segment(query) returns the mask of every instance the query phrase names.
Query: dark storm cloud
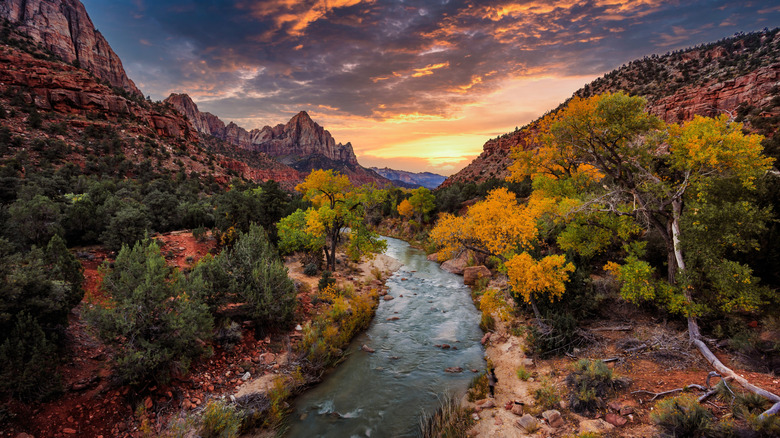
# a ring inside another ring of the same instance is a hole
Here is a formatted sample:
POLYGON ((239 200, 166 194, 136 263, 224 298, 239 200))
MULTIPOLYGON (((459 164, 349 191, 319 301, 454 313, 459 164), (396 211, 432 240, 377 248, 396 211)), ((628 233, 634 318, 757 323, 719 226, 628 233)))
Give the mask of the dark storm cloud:
POLYGON ((126 70, 145 92, 159 99, 171 92, 188 92, 204 107, 225 117, 279 120, 279 113, 293 113, 301 109, 319 109, 337 114, 382 119, 404 114, 445 115, 462 104, 474 101, 509 78, 545 75, 585 75, 602 73, 634 58, 716 40, 739 31, 755 30, 780 23, 780 11, 773 2, 679 1, 643 0, 630 2, 608 0, 543 2, 539 1, 447 1, 275 0, 255 1, 173 0, 169 1, 123 0, 106 4, 97 0, 84 0, 89 13, 125 62, 126 70))

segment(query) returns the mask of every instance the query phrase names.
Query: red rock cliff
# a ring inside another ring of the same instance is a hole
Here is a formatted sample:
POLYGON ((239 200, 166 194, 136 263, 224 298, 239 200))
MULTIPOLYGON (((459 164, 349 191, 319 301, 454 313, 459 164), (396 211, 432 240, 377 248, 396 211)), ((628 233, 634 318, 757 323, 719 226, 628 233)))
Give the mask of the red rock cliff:
POLYGON ((1 0, 0 5, 0 17, 16 25, 19 31, 26 34, 66 62, 75 63, 116 87, 121 88, 138 95, 143 94, 128 77, 119 58, 113 51, 106 40, 95 28, 82 3, 77 0, 1 0))

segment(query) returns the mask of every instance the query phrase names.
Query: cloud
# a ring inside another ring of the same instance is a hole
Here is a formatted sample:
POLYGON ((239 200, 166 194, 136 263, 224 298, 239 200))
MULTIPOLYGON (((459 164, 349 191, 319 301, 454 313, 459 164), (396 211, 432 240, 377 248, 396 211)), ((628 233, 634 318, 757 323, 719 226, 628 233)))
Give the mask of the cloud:
MULTIPOLYGON (((516 95, 511 87, 522 81, 558 78, 559 88, 571 94, 567 77, 585 78, 580 85, 632 59, 720 39, 724 31, 753 30, 759 17, 767 22, 780 22, 780 9, 771 1, 740 2, 721 0, 670 2, 663 0, 561 0, 556 2, 537 0, 423 0, 412 2, 389 0, 239 0, 217 2, 202 0, 172 0, 161 2, 83 0, 94 21, 120 55, 130 75, 152 97, 160 100, 172 92, 188 92, 198 104, 227 120, 241 120, 249 128, 278 123, 301 110, 317 111, 329 123, 359 123, 365 131, 349 130, 338 140, 358 145, 371 129, 383 126, 408 126, 426 122, 447 124, 450 134, 464 126, 463 114, 473 114, 474 108, 483 108, 479 116, 506 119, 501 114, 541 113, 557 105, 560 101, 545 101, 546 108, 527 101, 536 101, 537 90, 527 89, 523 95, 516 95), (499 96, 512 94, 513 99, 487 113, 483 105, 499 96)), ((402 149, 375 137, 363 152, 368 154, 371 147, 402 149)), ((512 128, 523 120, 516 118, 494 129, 512 128)))

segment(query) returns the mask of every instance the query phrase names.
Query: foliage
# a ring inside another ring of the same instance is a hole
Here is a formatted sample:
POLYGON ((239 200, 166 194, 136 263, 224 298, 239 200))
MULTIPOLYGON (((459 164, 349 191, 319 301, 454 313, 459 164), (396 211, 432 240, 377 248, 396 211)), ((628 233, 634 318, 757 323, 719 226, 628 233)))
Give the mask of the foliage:
POLYGON ((359 260, 362 254, 383 251, 385 243, 378 239, 376 234, 369 230, 366 223, 366 217, 373 211, 381 208, 387 192, 368 186, 357 188, 352 185, 347 176, 331 170, 315 170, 295 189, 314 205, 305 212, 305 229, 299 217, 290 218, 284 225, 290 229, 283 241, 283 247, 288 250, 301 249, 313 249, 309 243, 322 242, 328 270, 334 271, 336 266, 336 249, 342 238, 342 234, 346 228, 350 228, 350 243, 347 249, 348 256, 353 260, 359 260))
POLYGON ((398 205, 397 210, 399 215, 407 219, 409 219, 413 216, 414 212, 414 208, 408 199, 404 199, 398 205))
POLYGON ((322 274, 321 278, 318 283, 318 290, 322 291, 336 284, 336 280, 332 276, 331 271, 325 270, 322 274))
POLYGON ((210 337, 213 324, 206 305, 183 289, 183 280, 178 272, 168 267, 156 243, 147 239, 131 247, 123 246, 116 259, 113 269, 105 267, 101 268, 104 274, 102 288, 110 295, 107 303, 93 303, 87 308, 85 316, 102 340, 112 347, 115 353, 114 361, 117 378, 125 383, 138 384, 151 378, 161 382, 167 381, 175 370, 186 371, 191 361, 205 353, 202 340, 210 337))
POLYGON ((294 284, 287 275, 287 270, 269 241, 264 230, 256 225, 251 225, 247 233, 239 233, 234 245, 226 249, 216 257, 204 257, 193 269, 187 281, 190 289, 194 295, 208 304, 213 313, 218 313, 222 307, 228 304, 238 304, 231 310, 236 314, 255 321, 258 329, 265 330, 283 328, 291 323, 297 304, 297 296, 294 284))
POLYGON ((574 412, 591 414, 605 407, 605 398, 613 394, 615 390, 626 386, 626 381, 615 378, 612 371, 603 361, 595 360, 581 359, 573 365, 573 369, 566 379, 566 383, 570 390, 569 397, 570 406, 574 412))
POLYGON ((578 330, 577 319, 567 312, 557 312, 553 311, 548 313, 543 326, 531 325, 528 338, 528 342, 533 351, 543 357, 567 352, 574 348, 581 340, 578 330))
POLYGON ((16 240, 23 245, 33 245, 43 246, 55 235, 64 233, 60 224, 62 217, 62 206, 43 194, 38 194, 29 199, 20 198, 8 207, 8 217, 7 224, 16 240))
POLYGON ((516 374, 519 380, 526 381, 531 377, 531 374, 525 367, 521 365, 517 370, 516 374))
POLYGON ((279 249, 282 254, 291 254, 298 251, 304 251, 308 252, 321 251, 325 243, 323 236, 316 236, 306 232, 306 227, 307 213, 299 208, 293 213, 281 219, 278 224, 279 245, 279 249))
POLYGON ((243 419, 243 414, 233 405, 227 403, 223 400, 211 400, 205 407, 202 414, 201 424, 201 436, 205 438, 238 438, 243 419))
POLYGON ((422 438, 465 438, 470 436, 468 431, 474 423, 470 409, 464 408, 454 396, 439 397, 439 405, 435 412, 431 414, 424 413, 421 417, 419 425, 418 436, 422 438))
POLYGON ((467 392, 467 397, 468 401, 472 402, 486 398, 489 391, 489 386, 488 377, 486 372, 481 372, 473 378, 470 383, 469 388, 467 392))
POLYGON ((5 393, 24 401, 41 401, 62 390, 60 376, 57 372, 57 362, 56 345, 46 337, 36 319, 26 313, 21 313, 16 316, 13 328, 7 335, 3 336, 4 340, 0 345, 0 394, 5 393))
POLYGON ((557 409, 560 408, 560 404, 561 398, 559 389, 550 381, 546 379, 542 379, 541 386, 533 391, 533 396, 536 402, 536 406, 540 407, 543 410, 557 409))
POLYGON ((662 430, 667 437, 678 437, 682 436, 695 438, 698 437, 708 437, 713 430, 713 415, 699 403, 696 397, 686 394, 669 398, 657 403, 654 410, 651 414, 651 418, 662 430))

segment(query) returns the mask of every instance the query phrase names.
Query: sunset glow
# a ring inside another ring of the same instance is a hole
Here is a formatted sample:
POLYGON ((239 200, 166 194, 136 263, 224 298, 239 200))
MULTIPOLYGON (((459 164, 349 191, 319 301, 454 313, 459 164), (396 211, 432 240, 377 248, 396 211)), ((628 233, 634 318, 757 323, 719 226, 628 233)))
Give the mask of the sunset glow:
POLYGON ((249 129, 286 122, 291 116, 304 109, 340 143, 351 142, 362 165, 453 174, 480 153, 484 142, 529 122, 561 103, 584 84, 632 59, 719 39, 737 32, 773 27, 780 21, 780 10, 771 2, 696 1, 686 2, 601 0, 445 2, 437 1, 403 2, 379 0, 298 1, 294 0, 170 1, 122 0, 111 2, 85 0, 93 20, 123 60, 130 76, 151 99, 162 100, 171 93, 188 93, 201 109, 249 129))

